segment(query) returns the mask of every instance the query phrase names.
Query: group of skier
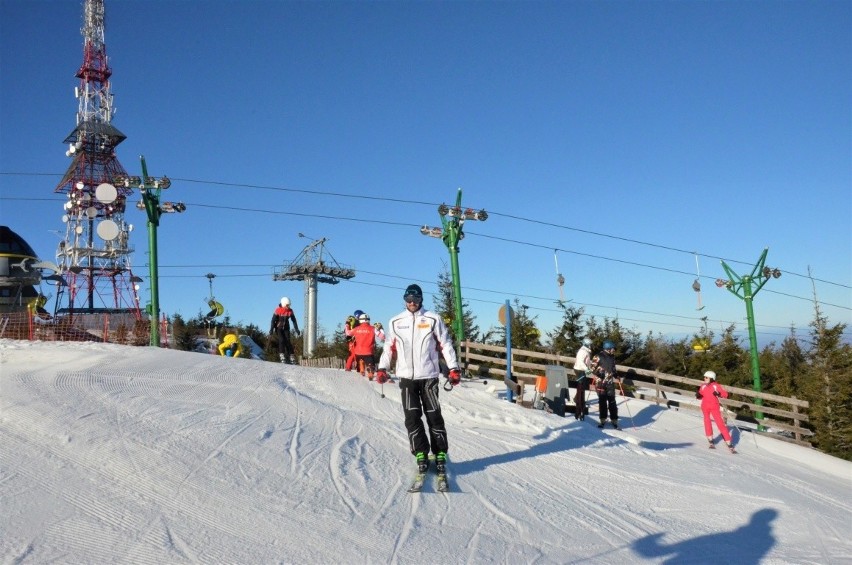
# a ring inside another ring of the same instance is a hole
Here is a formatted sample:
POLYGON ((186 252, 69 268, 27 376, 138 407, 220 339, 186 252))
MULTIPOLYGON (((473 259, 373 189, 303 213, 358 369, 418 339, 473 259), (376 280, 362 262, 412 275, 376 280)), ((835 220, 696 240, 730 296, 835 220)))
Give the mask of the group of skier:
MULTIPOLYGON (((435 463, 438 490, 447 490, 446 470, 449 442, 439 400, 439 377, 447 375, 447 387, 457 386, 462 378, 450 331, 441 316, 424 308, 422 290, 417 284, 410 284, 403 294, 405 310, 391 319, 386 334, 381 323, 371 324, 369 315, 359 309, 347 318, 344 330, 350 342, 345 371, 353 370, 381 384, 391 381, 389 370, 393 367, 399 386, 410 451, 415 458, 418 472, 409 490, 415 493, 421 489, 432 459, 435 463), (375 350, 377 342, 385 341, 382 353, 376 367, 375 350), (442 362, 448 371, 442 373, 442 362)), ((592 341, 586 337, 577 353, 574 367, 577 385, 575 397, 575 419, 584 420, 587 412, 586 393, 593 386, 598 396, 599 416, 598 428, 603 428, 607 421, 618 430, 618 408, 616 400, 616 385, 621 386, 616 369, 615 344, 609 340, 603 342, 601 351, 592 356, 592 341)), ((733 451, 730 434, 721 416, 719 398, 728 398, 728 392, 717 382, 714 371, 704 373, 704 383, 695 395, 701 400, 705 430, 710 447, 714 448, 711 420, 715 421, 727 446, 733 451)), ((301 334, 288 297, 282 297, 271 319, 270 334, 277 336, 281 363, 296 363, 290 337, 291 322, 296 338, 301 334)), ((225 350, 239 340, 234 335, 225 350)))
MULTIPOLYGON (((588 338, 584 338, 575 358, 574 368, 577 386, 574 398, 575 408, 575 419, 584 420, 587 412, 586 403, 586 391, 590 384, 594 387, 598 397, 599 415, 598 428, 603 428, 608 419, 613 427, 618 429, 618 408, 616 400, 616 384, 621 389, 621 383, 616 371, 615 344, 608 340, 603 342, 601 352, 592 357, 591 351, 592 341, 588 338)), ((715 447, 712 424, 714 421, 727 447, 734 453, 734 449, 730 433, 721 414, 721 406, 719 398, 728 398, 728 391, 716 381, 716 372, 707 370, 703 376, 704 382, 696 393, 696 398, 701 399, 701 409, 703 414, 704 430, 711 449, 715 447)))
POLYGON ((344 328, 349 344, 349 354, 345 366, 345 371, 355 370, 370 380, 375 377, 375 354, 377 342, 384 341, 385 337, 382 324, 378 322, 371 325, 369 315, 361 310, 355 310, 354 314, 347 318, 344 328))
POLYGON ((608 340, 603 342, 602 349, 597 355, 591 356, 592 340, 584 337, 581 348, 577 351, 574 367, 577 384, 576 392, 574 397, 575 409, 575 419, 584 420, 587 412, 586 403, 586 389, 591 384, 595 388, 599 402, 599 428, 603 428, 608 418, 613 427, 618 429, 618 408, 616 400, 616 384, 620 385, 620 381, 617 376, 615 357, 615 344, 608 340))

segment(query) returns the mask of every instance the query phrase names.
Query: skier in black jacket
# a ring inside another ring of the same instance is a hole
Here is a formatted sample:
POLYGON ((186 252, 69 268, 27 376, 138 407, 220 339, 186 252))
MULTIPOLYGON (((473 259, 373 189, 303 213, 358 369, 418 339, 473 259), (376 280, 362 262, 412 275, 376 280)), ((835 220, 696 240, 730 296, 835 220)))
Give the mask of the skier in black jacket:
POLYGON ((290 299, 287 297, 282 297, 279 305, 275 310, 271 319, 270 336, 276 336, 278 341, 279 354, 280 362, 284 363, 295 364, 296 360, 294 353, 294 349, 290 340, 290 323, 292 322, 295 335, 298 338, 300 334, 296 318, 290 306, 290 299))
POLYGON ((615 386, 618 381, 614 354, 615 344, 608 340, 603 343, 603 350, 593 358, 592 363, 593 372, 597 378, 595 387, 598 395, 600 422, 597 427, 603 428, 608 416, 614 428, 618 429, 618 410, 615 395, 615 386))

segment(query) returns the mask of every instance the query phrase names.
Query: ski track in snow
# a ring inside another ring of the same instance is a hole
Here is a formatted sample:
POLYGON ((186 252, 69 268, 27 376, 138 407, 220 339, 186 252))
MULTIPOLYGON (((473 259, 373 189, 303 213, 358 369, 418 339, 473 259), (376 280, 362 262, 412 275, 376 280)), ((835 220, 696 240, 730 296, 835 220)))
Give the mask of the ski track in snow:
POLYGON ((508 404, 470 383, 440 395, 450 440, 450 493, 436 493, 432 472, 422 494, 405 492, 415 468, 408 447, 397 386, 387 385, 382 399, 377 384, 350 373, 104 344, 56 345, 0 340, 0 490, 8 516, 0 517, 0 562, 205 562, 578 563, 664 562, 670 555, 640 559, 630 543, 661 533, 666 544, 694 542, 696 551, 710 550, 698 540, 743 528, 756 511, 769 508, 780 512, 774 527, 776 542, 765 559, 769 563, 819 563, 852 561, 847 518, 852 515, 847 482, 809 466, 802 466, 741 439, 740 455, 705 449, 699 417, 664 411, 631 399, 632 416, 646 424, 617 431, 508 404), (54 366, 31 367, 36 351, 53 351, 62 360, 54 366))

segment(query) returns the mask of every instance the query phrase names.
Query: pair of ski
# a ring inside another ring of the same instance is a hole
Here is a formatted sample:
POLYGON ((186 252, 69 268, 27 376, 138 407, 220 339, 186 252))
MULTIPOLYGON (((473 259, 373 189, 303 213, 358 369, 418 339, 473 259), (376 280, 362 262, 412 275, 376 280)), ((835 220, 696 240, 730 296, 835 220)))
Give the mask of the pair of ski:
MULTIPOLYGON (((414 477, 410 486, 407 491, 410 493, 418 493, 422 491, 425 483, 428 472, 418 472, 414 477)), ((446 472, 436 473, 435 486, 437 492, 449 492, 449 486, 446 472)))

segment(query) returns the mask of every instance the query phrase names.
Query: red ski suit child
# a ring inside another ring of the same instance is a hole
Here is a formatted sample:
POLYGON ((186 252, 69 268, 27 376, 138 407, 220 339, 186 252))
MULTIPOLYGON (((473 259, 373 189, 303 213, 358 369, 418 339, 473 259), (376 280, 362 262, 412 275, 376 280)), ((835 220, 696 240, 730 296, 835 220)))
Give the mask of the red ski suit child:
POLYGON ((701 407, 703 414, 705 434, 708 440, 712 441, 713 435, 711 420, 711 415, 726 444, 730 444, 732 438, 721 414, 721 407, 718 397, 728 398, 728 392, 718 382, 705 376, 705 381, 700 387, 695 396, 701 399, 701 407))

